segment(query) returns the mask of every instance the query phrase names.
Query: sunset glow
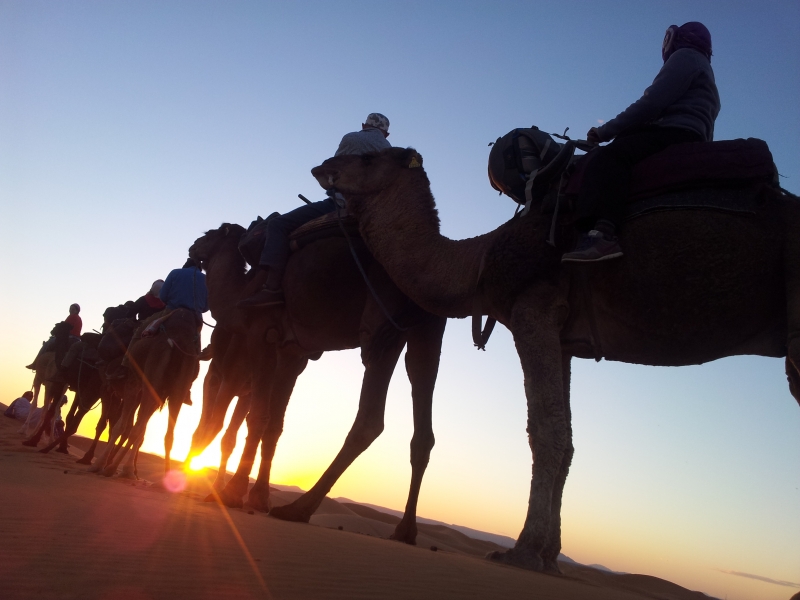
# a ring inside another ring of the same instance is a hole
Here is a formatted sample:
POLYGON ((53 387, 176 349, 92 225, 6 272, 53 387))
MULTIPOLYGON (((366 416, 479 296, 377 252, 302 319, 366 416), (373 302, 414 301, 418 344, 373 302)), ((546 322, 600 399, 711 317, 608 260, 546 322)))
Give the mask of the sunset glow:
MULTIPOLYGON (((768 142, 785 189, 800 194, 800 1, 758 3, 609 1, 550 3, 517 1, 437 2, 60 2, 0 0, 0 237, 4 294, 0 294, 0 399, 7 404, 30 388, 34 374, 26 368, 71 303, 80 302, 83 331, 100 330, 104 310, 143 296, 153 281, 183 264, 193 240, 223 223, 242 224, 300 206, 299 193, 316 202, 326 196, 309 170, 333 155, 343 135, 359 129, 367 114, 377 110, 391 119, 391 144, 415 148, 423 157, 443 235, 453 240, 478 237, 510 220, 517 206, 491 189, 485 172, 490 142, 520 126, 584 137, 588 128, 609 120, 640 96, 663 64, 660 48, 666 26, 693 20, 705 22, 715 40, 712 63, 723 106, 715 126, 715 139, 760 138, 768 142)), ((578 561, 628 573, 647 573, 720 598, 784 600, 799 590, 773 581, 800 585, 800 409, 787 388, 783 358, 740 356, 678 368, 573 359, 570 397, 575 453, 562 498, 563 553, 578 561)), ((469 319, 450 319, 445 333, 432 409, 435 440, 419 498, 418 516, 517 538, 527 513, 531 480, 528 401, 515 341, 499 324, 484 352, 474 350, 469 319)), ((311 488, 339 454, 359 411, 364 370, 360 349, 348 349, 309 362, 291 396, 270 473, 272 484, 311 488)), ((414 408, 403 353, 388 388, 382 434, 347 469, 328 495, 403 511, 409 494, 414 408)), ((162 498, 183 502, 187 481, 213 480, 220 463, 222 430, 203 452, 164 477, 162 498)), ((172 454, 173 466, 185 461, 201 413, 208 362, 202 362, 190 398, 178 417, 172 454)), ((151 418, 141 451, 163 455, 168 413, 164 407, 151 418)), ((226 471, 235 472, 249 431, 243 423, 226 471)), ((86 415, 77 433, 93 439, 100 406, 86 415)), ((206 347, 216 322, 209 311, 199 337, 206 347)), ((71 464, 56 472, 64 481, 79 467, 71 464)), ((209 502, 191 510, 216 514, 217 505, 209 502)), ((233 518, 264 519, 258 511, 233 518)), ((260 448, 251 475, 260 467, 260 448)))

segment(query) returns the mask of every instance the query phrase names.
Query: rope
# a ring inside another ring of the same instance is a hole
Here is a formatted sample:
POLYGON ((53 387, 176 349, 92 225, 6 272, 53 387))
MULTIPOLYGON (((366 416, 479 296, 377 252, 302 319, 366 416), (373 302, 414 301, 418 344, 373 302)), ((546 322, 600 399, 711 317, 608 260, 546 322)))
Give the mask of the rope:
POLYGON ((336 211, 338 224, 348 244, 350 251, 366 285, 373 297, 376 303, 386 318, 393 327, 399 331, 404 332, 409 329, 402 327, 396 323, 378 296, 369 279, 358 257, 351 240, 344 227, 341 218, 341 210, 337 207, 336 211))
POLYGON ((191 354, 183 350, 176 341, 171 338, 168 338, 167 340, 170 346, 176 348, 181 352, 187 356, 192 357, 194 358, 199 357, 199 353, 193 354, 191 354))

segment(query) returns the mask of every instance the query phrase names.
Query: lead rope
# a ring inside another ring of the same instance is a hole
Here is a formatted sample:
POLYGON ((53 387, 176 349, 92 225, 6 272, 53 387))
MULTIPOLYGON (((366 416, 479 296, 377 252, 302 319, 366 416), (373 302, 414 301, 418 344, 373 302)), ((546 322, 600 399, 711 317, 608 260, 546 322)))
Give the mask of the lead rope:
POLYGON ((396 323, 378 296, 369 279, 358 257, 351 240, 344 227, 341 217, 341 208, 340 201, 343 202, 344 198, 338 191, 334 195, 337 205, 336 212, 338 224, 348 244, 350 251, 366 285, 373 297, 376 303, 386 318, 393 327, 399 331, 404 332, 409 328, 402 327, 396 323))

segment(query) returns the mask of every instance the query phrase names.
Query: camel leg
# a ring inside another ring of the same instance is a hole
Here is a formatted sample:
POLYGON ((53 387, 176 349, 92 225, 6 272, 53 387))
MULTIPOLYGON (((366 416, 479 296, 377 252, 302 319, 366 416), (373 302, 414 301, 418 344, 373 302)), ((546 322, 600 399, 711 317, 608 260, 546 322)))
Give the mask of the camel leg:
POLYGON ((250 408, 250 397, 248 393, 247 395, 240 395, 226 431, 221 440, 221 459, 217 475, 211 489, 219 492, 225 485, 228 461, 235 447, 236 442, 239 429, 247 416, 250 408))
POLYGON ((108 399, 104 395, 101 399, 101 413, 97 423, 95 436, 89 448, 82 458, 76 461, 79 464, 91 465, 98 442, 108 422, 109 428, 113 423, 110 418, 111 406, 112 400, 108 399))
MULTIPOLYGON (((68 454, 68 438, 76 432, 83 417, 89 410, 81 406, 83 400, 76 394, 72 405, 65 419, 65 433, 57 439, 54 437, 51 442, 46 448, 39 451, 41 453, 46 453, 55 448, 58 453, 68 454)), ((52 426, 55 427, 55 421, 52 426)))
POLYGON ((332 463, 313 487, 307 492, 290 504, 272 509, 269 514, 280 519, 301 522, 308 522, 327 494, 341 475, 349 466, 383 431, 386 395, 391 377, 405 342, 403 337, 399 337, 387 346, 379 359, 367 363, 363 380, 358 414, 342 448, 332 463))
POLYGON ((234 397, 236 397, 241 387, 241 383, 227 378, 223 378, 214 401, 214 405, 208 418, 202 429, 200 423, 193 435, 191 449, 187 457, 187 461, 203 452, 222 430, 224 425, 224 421, 229 407, 234 397))
POLYGON ((195 456, 199 455, 208 444, 207 429, 208 423, 214 410, 219 390, 222 383, 222 377, 219 372, 218 359, 213 359, 205 376, 203 386, 203 402, 201 410, 201 416, 196 429, 193 434, 189 452, 186 461, 188 462, 195 456))
POLYGON ((432 410, 433 394, 438 371, 442 340, 447 319, 433 317, 424 324, 413 328, 408 332, 407 350, 405 359, 407 373, 411 383, 414 421, 414 432, 411 443, 411 461, 412 471, 410 489, 404 515, 390 538, 410 544, 415 544, 417 532, 416 519, 417 505, 422 481, 435 441, 432 425, 432 410))
MULTIPOLYGON (((57 452, 68 453, 68 439, 75 434, 83 417, 88 413, 88 409, 80 405, 75 412, 71 410, 66 419, 65 430, 64 434, 58 438, 54 440, 47 446, 39 451, 41 453, 47 453, 58 446, 57 452)), ((77 399, 72 405, 77 404, 77 399)))
POLYGON ((122 448, 112 462, 102 473, 107 477, 112 476, 123 461, 127 455, 127 458, 120 473, 120 478, 135 478, 134 462, 136 457, 136 454, 143 441, 147 426, 150 419, 158 407, 159 403, 151 400, 142 403, 140 407, 138 415, 127 444, 122 448))
POLYGON ((280 365, 276 371, 271 398, 269 420, 261 444, 261 459, 259 473, 255 482, 249 493, 247 502, 252 508, 264 512, 269 512, 269 485, 272 461, 278 441, 282 433, 286 409, 298 377, 305 369, 308 362, 307 358, 283 355, 280 365))
POLYGON ((563 388, 569 376, 564 373, 559 335, 562 315, 567 312, 560 308, 548 289, 543 286, 522 297, 512 311, 511 328, 523 369, 528 407, 527 429, 533 458, 532 477, 528 509, 524 526, 513 549, 505 552, 491 552, 487 558, 503 563, 539 571, 559 571, 552 552, 560 546, 560 526, 553 522, 553 512, 559 510, 563 485, 573 452, 568 407, 563 388))
MULTIPOLYGON (((262 336, 254 336, 254 340, 248 344, 253 367, 252 382, 252 396, 250 414, 248 421, 248 433, 240 462, 236 472, 216 498, 228 507, 239 508, 243 506, 243 498, 249 488, 249 478, 257 450, 269 418, 272 384, 277 366, 277 346, 264 342, 262 336)), ((209 501, 216 499, 213 493, 205 499, 209 501)))
POLYGON ((126 394, 122 402, 122 408, 119 416, 113 424, 106 447, 95 462, 89 467, 89 472, 101 472, 110 460, 116 448, 117 439, 121 444, 127 436, 127 432, 131 429, 135 413, 139 405, 140 396, 138 392, 126 394))
POLYGON ((66 385, 58 385, 54 391, 57 392, 53 394, 47 393, 43 407, 43 409, 46 404, 47 408, 43 413, 42 418, 34 434, 28 439, 22 442, 23 446, 36 447, 45 431, 51 431, 53 419, 57 406, 57 402, 61 397, 66 389, 66 385))
POLYGON ((181 398, 170 398, 168 401, 168 424, 164 442, 165 446, 165 472, 169 472, 171 469, 171 452, 174 440, 174 431, 177 419, 183 403, 181 398))

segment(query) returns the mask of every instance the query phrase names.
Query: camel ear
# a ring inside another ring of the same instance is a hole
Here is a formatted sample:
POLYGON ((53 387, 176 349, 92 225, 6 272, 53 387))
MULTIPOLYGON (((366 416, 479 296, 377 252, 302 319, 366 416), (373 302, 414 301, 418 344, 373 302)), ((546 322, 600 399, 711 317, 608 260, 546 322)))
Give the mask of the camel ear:
POLYGON ((421 155, 417 151, 412 148, 408 148, 404 154, 403 158, 403 162, 407 168, 417 168, 422 167, 423 160, 421 155))
POLYGON ((229 234, 230 230, 230 226, 226 225, 224 228, 224 235, 226 236, 229 234))

